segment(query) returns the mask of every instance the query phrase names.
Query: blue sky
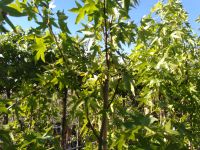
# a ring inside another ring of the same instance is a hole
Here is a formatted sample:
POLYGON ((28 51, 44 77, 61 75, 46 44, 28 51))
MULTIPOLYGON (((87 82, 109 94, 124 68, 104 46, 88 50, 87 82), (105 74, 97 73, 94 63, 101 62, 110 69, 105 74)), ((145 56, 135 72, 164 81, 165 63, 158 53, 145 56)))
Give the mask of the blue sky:
MULTIPOLYGON (((74 35, 78 29, 79 30, 81 26, 79 25, 75 25, 75 21, 76 15, 72 13, 68 12, 68 10, 74 7, 75 7, 75 0, 54 0, 54 2, 56 6, 55 11, 58 10, 64 10, 69 18, 68 19, 68 26, 74 35)), ((189 13, 189 21, 191 24, 194 31, 195 32, 199 32, 198 28, 200 28, 200 24, 196 23, 195 21, 200 14, 200 0, 182 0, 183 5, 185 10, 189 13)), ((131 14, 132 19, 138 24, 143 16, 149 13, 151 8, 154 4, 158 2, 158 0, 140 0, 140 2, 139 6, 138 6, 132 10, 130 16, 131 14)), ((23 27, 25 29, 27 29, 34 25, 34 23, 32 22, 28 22, 26 17, 21 17, 23 18, 11 18, 11 19, 15 25, 19 25, 23 27)))

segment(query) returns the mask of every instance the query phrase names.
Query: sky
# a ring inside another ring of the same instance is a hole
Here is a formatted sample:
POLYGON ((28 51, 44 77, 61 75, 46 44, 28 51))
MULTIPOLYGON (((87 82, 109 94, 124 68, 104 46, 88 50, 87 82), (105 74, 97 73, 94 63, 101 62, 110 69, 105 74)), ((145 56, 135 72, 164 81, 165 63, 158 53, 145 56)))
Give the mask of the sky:
MULTIPOLYGON (((68 17, 68 26, 72 34, 76 34, 76 31, 80 29, 81 29, 81 25, 75 25, 76 14, 74 14, 68 11, 70 9, 74 7, 75 7, 75 0, 54 0, 54 4, 57 6, 54 9, 55 13, 58 10, 64 10, 68 17)), ((195 33, 199 33, 200 32, 199 27, 200 29, 200 24, 196 23, 195 21, 200 14, 200 0, 181 0, 183 4, 184 9, 189 13, 189 21, 195 33)), ((136 24, 139 24, 140 21, 143 16, 148 14, 150 13, 150 9, 159 1, 157 0, 140 0, 140 1, 139 5, 130 12, 131 19, 132 18, 136 24)), ((10 17, 12 21, 15 25, 19 25, 22 26, 23 29, 27 29, 31 27, 32 25, 34 28, 35 24, 32 22, 28 22, 26 17, 16 18, 10 17)))

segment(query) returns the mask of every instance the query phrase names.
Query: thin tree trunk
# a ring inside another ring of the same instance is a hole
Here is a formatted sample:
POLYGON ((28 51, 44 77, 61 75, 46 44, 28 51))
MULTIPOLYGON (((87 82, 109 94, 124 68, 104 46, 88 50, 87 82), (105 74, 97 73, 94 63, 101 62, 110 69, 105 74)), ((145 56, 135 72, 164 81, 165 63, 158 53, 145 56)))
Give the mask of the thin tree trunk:
POLYGON ((67 148, 67 143, 66 139, 68 139, 67 136, 66 132, 67 130, 67 124, 66 119, 67 115, 66 117, 67 111, 67 105, 68 93, 68 89, 66 88, 64 88, 63 92, 64 96, 63 94, 62 108, 62 112, 63 110, 62 115, 62 146, 63 150, 66 150, 67 148))
POLYGON ((104 149, 102 150, 106 150, 108 149, 107 142, 107 137, 108 127, 109 121, 107 117, 107 112, 109 105, 109 85, 110 77, 109 79, 110 73, 109 75, 110 67, 110 56, 108 46, 108 33, 107 22, 106 1, 104 0, 104 37, 105 45, 106 57, 105 55, 107 71, 106 72, 106 78, 104 82, 103 89, 103 109, 102 122, 100 134, 99 149, 99 150, 104 149))
POLYGON ((107 150, 108 149, 107 146, 107 138, 108 126, 108 122, 107 113, 108 105, 109 89, 109 79, 106 79, 105 83, 104 84, 104 93, 103 91, 104 95, 103 96, 104 102, 103 111, 104 109, 103 113, 102 122, 102 138, 103 150, 107 150))
POLYGON ((107 114, 106 114, 109 104, 108 100, 109 94, 109 79, 106 79, 104 83, 103 92, 103 111, 102 122, 100 136, 98 143, 99 141, 99 150, 106 150, 108 149, 107 144, 107 139, 108 125, 108 121, 107 114))

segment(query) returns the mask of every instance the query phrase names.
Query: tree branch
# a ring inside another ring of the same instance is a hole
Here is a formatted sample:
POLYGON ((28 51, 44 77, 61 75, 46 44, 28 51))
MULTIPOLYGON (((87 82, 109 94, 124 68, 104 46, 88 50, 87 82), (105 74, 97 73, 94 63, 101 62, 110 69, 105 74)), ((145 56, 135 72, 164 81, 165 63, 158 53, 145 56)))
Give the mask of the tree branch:
MULTIPOLYGON (((89 118, 89 115, 88 106, 86 106, 86 116, 89 126, 97 139, 99 140, 97 141, 101 140, 101 139, 97 132, 93 126, 89 118)), ((86 105, 87 105, 87 104, 86 103, 86 105)))

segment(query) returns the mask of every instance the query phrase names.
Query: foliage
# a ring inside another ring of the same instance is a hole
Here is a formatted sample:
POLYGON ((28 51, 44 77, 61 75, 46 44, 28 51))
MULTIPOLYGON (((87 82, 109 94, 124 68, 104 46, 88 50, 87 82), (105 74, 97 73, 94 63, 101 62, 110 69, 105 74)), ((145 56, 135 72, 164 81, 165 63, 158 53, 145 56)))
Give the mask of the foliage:
POLYGON ((129 13, 130 9, 139 5, 139 0, 88 0, 76 1, 76 7, 69 10, 77 15, 75 23, 81 23, 83 28, 79 30, 81 37, 71 35, 67 25, 67 17, 63 11, 54 12, 50 5, 50 0, 22 1, 0 1, 0 9, 12 16, 27 16, 29 20, 34 20, 38 26, 27 31, 14 26, 12 22, 5 19, 5 15, 0 17, 0 22, 7 22, 15 32, 4 33, 0 37, 0 61, 1 65, 0 84, 0 127, 0 149, 64 149, 76 147, 87 149, 193 149, 199 149, 199 123, 200 118, 199 105, 200 92, 199 63, 199 37, 193 33, 189 23, 187 14, 178 0, 169 0, 165 3, 161 0, 151 9, 151 13, 143 18, 138 26, 132 21, 129 13), (53 33, 55 28, 60 29, 58 34, 53 33), (125 53, 131 48, 131 54, 125 53))

